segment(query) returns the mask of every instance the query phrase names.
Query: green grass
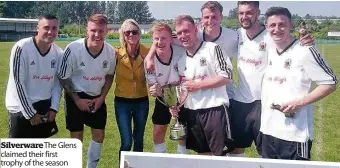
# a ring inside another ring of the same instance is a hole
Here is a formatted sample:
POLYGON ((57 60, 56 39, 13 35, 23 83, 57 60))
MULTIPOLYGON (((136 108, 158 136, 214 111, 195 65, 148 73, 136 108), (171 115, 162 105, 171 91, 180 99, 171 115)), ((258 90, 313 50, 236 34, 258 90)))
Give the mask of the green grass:
MULTIPOLYGON (((313 146, 312 155, 312 160, 340 162, 340 135, 339 124, 337 123, 340 119, 338 112, 340 97, 339 90, 330 96, 315 104, 315 128, 315 138, 313 146)), ((115 119, 113 108, 113 94, 114 84, 106 100, 108 107, 108 120, 106 128, 106 135, 102 150, 102 157, 99 164, 99 168, 118 167, 118 154, 120 146, 120 138, 119 133, 115 119)), ((8 67, 10 50, 14 43, 1 42, 0 45, 0 94, 0 138, 8 138, 8 115, 5 106, 5 95, 8 77, 8 67)), ((340 75, 340 45, 329 45, 320 46, 324 55, 326 55, 326 59, 336 74, 340 75)), ((150 109, 148 122, 146 128, 144 140, 144 150, 147 152, 153 152, 152 130, 153 126, 151 120, 154 103, 154 99, 150 98, 150 109)), ((59 138, 69 138, 69 133, 65 127, 64 108, 62 99, 60 106, 60 112, 58 113, 57 120, 60 132, 54 137, 59 138)), ((87 148, 91 137, 89 128, 85 128, 83 151, 83 165, 86 166, 87 152, 87 148)), ((167 150, 171 153, 176 153, 177 147, 177 143, 167 140, 167 150)), ((246 156, 251 157, 258 157, 253 147, 246 150, 246 156)), ((67 42, 57 42, 58 45, 63 48, 67 45, 67 42)), ((236 72, 234 67, 235 78, 237 76, 236 72)), ((118 45, 117 43, 112 45, 118 45)), ((168 134, 166 138, 168 140, 168 134)))

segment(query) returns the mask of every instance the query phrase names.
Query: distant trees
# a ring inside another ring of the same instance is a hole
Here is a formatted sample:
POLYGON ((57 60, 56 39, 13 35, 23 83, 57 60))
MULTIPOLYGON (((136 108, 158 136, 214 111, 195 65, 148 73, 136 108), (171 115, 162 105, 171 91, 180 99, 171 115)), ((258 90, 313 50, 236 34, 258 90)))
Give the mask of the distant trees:
POLYGON ((37 17, 47 13, 54 14, 58 17, 62 24, 80 24, 84 25, 86 23, 87 17, 94 13, 101 13, 107 15, 110 23, 120 23, 127 18, 131 18, 137 20, 137 22, 145 24, 151 23, 154 19, 150 11, 146 1, 127 1, 129 2, 122 1, 116 2, 118 1, 7 1, 3 2, 0 2, 0 14, 2 17, 15 18, 37 18, 37 17))

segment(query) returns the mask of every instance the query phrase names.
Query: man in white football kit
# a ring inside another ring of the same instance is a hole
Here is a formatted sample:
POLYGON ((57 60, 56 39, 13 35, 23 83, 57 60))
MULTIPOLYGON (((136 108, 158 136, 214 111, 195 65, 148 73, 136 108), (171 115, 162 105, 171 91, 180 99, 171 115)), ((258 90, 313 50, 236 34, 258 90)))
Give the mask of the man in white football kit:
MULTIPOLYGON (((159 23, 153 26, 151 30, 152 30, 153 43, 151 47, 148 55, 155 55, 156 58, 154 63, 155 67, 154 71, 147 71, 145 66, 146 79, 149 87, 150 93, 153 97, 159 96, 159 87, 170 84, 174 84, 180 82, 177 65, 178 59, 182 56, 185 51, 183 47, 180 47, 175 45, 171 45, 172 38, 171 33, 171 28, 166 24, 159 23)), ((153 135, 155 152, 160 153, 166 153, 165 136, 168 124, 169 124, 171 119, 171 115, 168 107, 162 104, 158 99, 162 100, 162 98, 158 97, 155 102, 154 112, 152 116, 152 121, 154 125, 153 135)), ((187 154, 187 150, 185 146, 185 141, 180 140, 178 146, 177 153, 182 154, 187 154)), ((179 119, 180 123, 184 119, 183 115, 179 115, 179 119)))
POLYGON ((107 33, 107 17, 101 14, 95 14, 90 16, 87 25, 87 38, 77 40, 71 43, 66 47, 63 59, 59 68, 58 77, 66 92, 65 97, 66 127, 71 133, 71 137, 83 141, 83 134, 84 124, 91 127, 92 139, 88 151, 88 156, 87 167, 92 168, 96 167, 100 159, 101 147, 103 142, 107 117, 107 108, 105 102, 105 98, 112 84, 116 61, 115 52, 112 46, 104 41, 107 33))
POLYGON ((335 75, 319 52, 314 46, 308 47, 301 46, 299 41, 295 39, 291 36, 290 32, 293 27, 290 13, 287 8, 277 7, 272 7, 266 11, 267 22, 266 27, 276 45, 276 48, 268 48, 268 66, 265 72, 262 84, 262 107, 261 126, 260 130, 263 134, 262 141, 262 156, 265 158, 280 159, 303 160, 309 160, 313 136, 313 103, 327 96, 336 90, 337 79, 335 75), (317 88, 312 87, 314 82, 317 84, 317 88))
POLYGON ((227 107, 229 106, 229 99, 225 87, 225 85, 232 83, 231 74, 232 66, 229 59, 225 55, 224 50, 218 45, 214 43, 200 41, 197 37, 197 31, 193 18, 187 15, 177 16, 175 23, 175 28, 177 36, 182 45, 186 51, 184 55, 178 60, 178 69, 181 80, 186 88, 189 92, 189 94, 184 106, 185 106, 187 115, 187 134, 186 145, 188 149, 191 149, 202 155, 214 155, 219 156, 223 155, 227 142, 231 139, 227 107))
MULTIPOLYGON (((201 9, 202 17, 201 21, 203 25, 203 29, 199 29, 197 35, 200 41, 214 42, 224 49, 227 57, 232 61, 233 58, 237 56, 238 48, 238 35, 236 31, 220 26, 223 19, 223 7, 219 2, 215 1, 209 1, 204 3, 201 9)), ((233 83, 227 85, 227 91, 229 99, 234 99, 234 89, 235 87, 233 83)), ((152 60, 148 57, 146 57, 147 66, 146 64, 147 69, 152 69, 153 65, 152 60)), ((174 37, 173 43, 176 45, 182 46, 178 40, 176 34, 173 34, 173 39, 174 37)))
MULTIPOLYGON (((238 19, 241 26, 238 30, 239 38, 239 43, 237 61, 238 80, 239 80, 235 93, 234 100, 230 103, 232 104, 231 117, 231 127, 235 150, 231 154, 231 156, 243 157, 245 148, 249 148, 254 140, 258 154, 261 155, 261 134, 259 130, 261 121, 261 84, 264 72, 267 66, 267 49, 276 46, 270 36, 258 19, 260 13, 258 1, 238 1, 238 19)), ((302 44, 309 44, 313 42, 313 39, 308 35, 300 39, 302 44)))
MULTIPOLYGON (((226 54, 225 56, 229 57, 229 58, 232 63, 233 58, 237 56, 238 48, 238 35, 236 31, 220 26, 223 19, 223 7, 219 2, 215 1, 209 1, 204 3, 201 9, 203 29, 200 29, 198 33, 198 38, 202 41, 206 41, 213 42, 219 45, 224 50, 226 54)), ((235 86, 233 82, 227 85, 227 91, 229 99, 233 99, 235 94, 234 91, 235 86)))
POLYGON ((58 129, 55 121, 55 117, 58 110, 61 96, 61 89, 57 76, 56 78, 58 64, 59 60, 62 56, 62 51, 54 42, 58 35, 59 25, 57 18, 52 15, 45 15, 40 18, 37 27, 37 36, 26 38, 19 41, 14 45, 11 51, 10 62, 10 68, 8 84, 6 94, 6 107, 9 112, 9 138, 47 138, 57 133, 58 129))

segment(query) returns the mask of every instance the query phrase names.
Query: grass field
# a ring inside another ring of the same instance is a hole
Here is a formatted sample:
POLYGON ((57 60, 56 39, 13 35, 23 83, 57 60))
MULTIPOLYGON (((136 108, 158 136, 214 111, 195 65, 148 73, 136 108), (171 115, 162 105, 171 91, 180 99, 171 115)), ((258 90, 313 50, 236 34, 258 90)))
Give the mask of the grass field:
MULTIPOLYGON (((315 121, 314 125, 315 139, 313 144, 312 157, 313 160, 322 161, 340 162, 340 134, 339 113, 340 92, 336 91, 335 93, 319 102, 315 104, 315 121)), ((109 168, 118 166, 118 154, 120 146, 120 138, 113 110, 113 94, 114 84, 106 100, 108 107, 108 119, 106 133, 106 137, 103 146, 102 156, 99 164, 99 168, 109 168)), ((14 43, 8 43, 2 42, 0 45, 0 94, 0 138, 8 138, 8 115, 5 106, 5 95, 8 77, 9 63, 9 58, 10 50, 14 43)), ((320 45, 321 52, 326 56, 326 60, 336 74, 338 74, 338 80, 340 77, 340 45, 329 45, 320 45)), ((144 150, 148 152, 153 152, 152 131, 152 124, 151 119, 154 103, 154 99, 150 98, 150 109, 149 118, 146 129, 144 141, 144 150)), ((69 138, 69 133, 65 127, 63 100, 60 105, 60 112, 58 113, 57 120, 60 132, 54 137, 59 138, 69 138)), ((86 155, 89 142, 91 136, 88 128, 85 128, 83 151, 83 165, 86 164, 87 155, 86 155)), ((177 143, 167 140, 167 150, 171 153, 175 153, 177 148, 177 143)), ((246 156, 251 157, 257 157, 254 148, 249 148, 246 153, 246 156)), ((63 48, 68 44, 65 42, 56 42, 61 47, 63 48)), ((237 77, 236 72, 235 73, 234 77, 237 77)))

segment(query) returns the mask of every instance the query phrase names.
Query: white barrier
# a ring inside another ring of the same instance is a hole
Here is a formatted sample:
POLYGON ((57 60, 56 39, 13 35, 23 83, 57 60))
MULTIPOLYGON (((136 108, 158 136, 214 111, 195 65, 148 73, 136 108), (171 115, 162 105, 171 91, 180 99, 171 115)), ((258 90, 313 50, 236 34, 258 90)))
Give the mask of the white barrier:
POLYGON ((328 32, 328 36, 339 37, 340 36, 340 32, 328 32))
POLYGON ((206 156, 192 155, 170 154, 153 153, 139 152, 122 152, 121 160, 120 164, 120 168, 308 168, 340 168, 340 163, 328 162, 304 161, 283 160, 273 159, 246 158, 230 157, 206 156))

